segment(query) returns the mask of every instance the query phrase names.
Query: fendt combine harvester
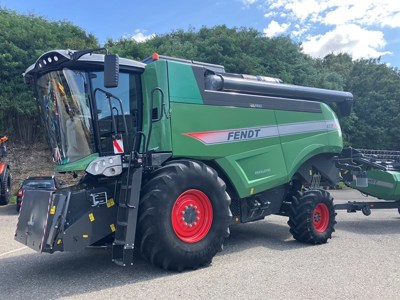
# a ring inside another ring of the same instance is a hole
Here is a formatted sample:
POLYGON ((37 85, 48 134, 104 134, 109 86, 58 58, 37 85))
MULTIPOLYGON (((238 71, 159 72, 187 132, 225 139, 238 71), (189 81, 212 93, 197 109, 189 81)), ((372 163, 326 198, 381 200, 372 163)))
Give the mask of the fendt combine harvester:
MULTIPOLYGON (((35 86, 41 114, 49 136, 57 172, 86 172, 77 185, 63 188, 52 193, 41 191, 27 191, 24 196, 15 239, 39 252, 76 251, 89 246, 111 245, 113 261, 120 265, 132 265, 134 245, 154 265, 171 270, 193 269, 209 264, 216 253, 222 249, 223 241, 229 234, 229 226, 232 222, 243 223, 259 220, 271 214, 289 216, 290 231, 297 241, 314 244, 326 243, 334 230, 335 212, 332 198, 328 192, 319 188, 320 183, 336 184, 340 180, 338 167, 356 176, 365 170, 350 159, 338 163, 338 157, 343 150, 342 135, 337 117, 328 104, 334 104, 343 116, 351 113, 353 102, 352 93, 283 84, 279 79, 226 73, 223 66, 155 55, 141 62, 119 58, 115 55, 94 54, 94 50, 77 51, 61 50, 44 53, 24 74, 25 81, 35 86)), ((393 182, 397 187, 399 176, 393 182)))

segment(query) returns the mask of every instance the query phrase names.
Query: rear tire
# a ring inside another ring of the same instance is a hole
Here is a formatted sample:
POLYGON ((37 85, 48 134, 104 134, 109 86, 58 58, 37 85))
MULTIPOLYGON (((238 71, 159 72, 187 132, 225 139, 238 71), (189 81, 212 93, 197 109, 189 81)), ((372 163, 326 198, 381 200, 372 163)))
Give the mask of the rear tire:
POLYGON ((142 255, 153 264, 164 269, 180 271, 188 269, 196 269, 210 263, 217 252, 222 250, 224 239, 229 236, 229 224, 232 218, 229 208, 230 199, 226 191, 226 185, 218 176, 215 170, 202 163, 198 162, 181 160, 170 163, 154 172, 151 179, 144 185, 141 195, 139 208, 138 231, 138 241, 142 255))
POLYGON ((334 227, 336 223, 335 218, 336 215, 333 203, 333 199, 327 191, 318 189, 305 191, 304 193, 298 192, 298 194, 292 197, 292 201, 289 212, 289 219, 288 224, 290 227, 290 232, 296 240, 304 243, 315 244, 324 244, 331 238, 332 234, 335 230, 334 227))
POLYGON ((8 168, 4 168, 4 175, 1 177, 4 179, 1 179, 1 190, 0 201, 0 205, 7 205, 9 202, 11 187, 11 175, 8 168))

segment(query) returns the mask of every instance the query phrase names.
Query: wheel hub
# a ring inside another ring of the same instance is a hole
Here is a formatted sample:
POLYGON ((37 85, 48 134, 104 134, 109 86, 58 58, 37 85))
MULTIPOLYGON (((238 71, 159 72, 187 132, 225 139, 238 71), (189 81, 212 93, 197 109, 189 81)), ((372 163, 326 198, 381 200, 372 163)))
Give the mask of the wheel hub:
POLYGON ((320 222, 321 218, 320 214, 318 212, 314 214, 314 221, 316 222, 320 222))
POLYGON ((173 229, 178 238, 185 242, 190 243, 198 242, 206 236, 211 227, 213 219, 213 212, 211 203, 208 197, 203 192, 193 189, 185 192, 180 195, 175 202, 172 211, 171 220, 173 229))
POLYGON ((190 204, 189 207, 185 208, 186 209, 182 211, 183 216, 182 220, 189 225, 197 225, 197 223, 196 221, 200 220, 200 217, 197 215, 200 215, 200 211, 197 210, 197 206, 193 206, 193 204, 190 204))
POLYGON ((313 225, 316 231, 322 233, 328 228, 330 218, 328 206, 324 203, 318 203, 314 209, 313 213, 312 218, 313 225))

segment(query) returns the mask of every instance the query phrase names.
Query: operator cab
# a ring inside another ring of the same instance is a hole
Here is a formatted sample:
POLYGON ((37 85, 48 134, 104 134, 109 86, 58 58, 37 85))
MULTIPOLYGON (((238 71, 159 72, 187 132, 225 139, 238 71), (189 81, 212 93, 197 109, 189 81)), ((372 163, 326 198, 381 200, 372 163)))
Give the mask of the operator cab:
MULTIPOLYGON (((119 59, 119 70, 113 74, 119 74, 119 78, 114 78, 116 84, 110 84, 110 77, 104 73, 106 55, 100 54, 93 54, 90 50, 85 52, 66 50, 58 50, 45 53, 33 65, 28 68, 24 74, 25 81, 35 86, 37 100, 42 118, 47 130, 53 153, 54 162, 60 166, 76 163, 92 155, 105 156, 114 155, 115 151, 113 142, 117 134, 123 141, 122 148, 131 150, 133 146, 133 137, 140 129, 142 111, 141 84, 140 75, 144 70, 145 64, 127 59, 119 59)), ((118 66, 118 62, 113 65, 118 66)))

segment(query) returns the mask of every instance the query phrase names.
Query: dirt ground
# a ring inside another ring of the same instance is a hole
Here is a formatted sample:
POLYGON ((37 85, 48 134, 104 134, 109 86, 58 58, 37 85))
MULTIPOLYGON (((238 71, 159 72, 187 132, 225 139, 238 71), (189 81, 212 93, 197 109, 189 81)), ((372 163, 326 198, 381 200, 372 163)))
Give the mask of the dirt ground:
POLYGON ((73 182, 74 180, 71 174, 60 174, 54 173, 53 164, 51 153, 46 144, 25 145, 16 143, 7 143, 7 157, 2 160, 6 161, 10 165, 12 177, 12 185, 13 195, 15 195, 21 182, 28 176, 48 176, 55 175, 57 179, 62 181, 67 184, 73 182))

